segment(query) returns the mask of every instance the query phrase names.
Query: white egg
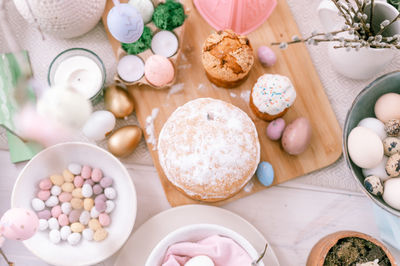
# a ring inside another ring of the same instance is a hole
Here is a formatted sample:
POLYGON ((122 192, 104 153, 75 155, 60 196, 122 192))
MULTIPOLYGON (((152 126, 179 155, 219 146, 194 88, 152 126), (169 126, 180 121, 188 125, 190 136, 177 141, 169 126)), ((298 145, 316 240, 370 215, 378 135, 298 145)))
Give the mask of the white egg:
POLYGON ((73 233, 68 236, 67 240, 70 245, 76 245, 80 242, 81 238, 81 234, 79 233, 73 233))
POLYGON ((384 189, 383 200, 390 206, 398 210, 400 210, 400 192, 399 194, 400 188, 400 178, 392 178, 387 180, 384 184, 384 189))
POLYGON ((141 15, 145 24, 146 24, 151 21, 154 10, 154 7, 151 1, 149 0, 130 0, 129 3, 135 7, 141 15))
POLYGON ((60 235, 62 240, 66 241, 71 234, 72 232, 70 226, 63 226, 60 231, 60 235))
POLYGON ((382 161, 384 154, 383 144, 379 136, 373 131, 367 128, 361 127, 355 127, 350 133, 348 137, 348 149, 351 160, 358 166, 362 168, 374 168, 382 161))
POLYGON ((370 129, 376 133, 381 139, 382 140, 386 138, 387 136, 387 135, 384 128, 385 126, 383 122, 376 118, 370 117, 369 117, 361 120, 358 124, 358 126, 364 127, 370 129))
POLYGON ((49 238, 52 243, 57 244, 59 243, 61 239, 60 232, 57 230, 54 229, 49 232, 49 238))
POLYGON ((116 122, 115 116, 110 112, 101 110, 103 111, 99 111, 93 112, 85 124, 82 131, 88 138, 95 141, 99 141, 105 139, 107 133, 111 132, 114 129, 116 122))
POLYGON ((197 256, 192 258, 187 262, 183 265, 186 266, 213 266, 215 265, 211 259, 207 256, 201 255, 202 256, 197 256))
POLYGON ((368 169, 362 169, 362 170, 364 177, 365 177, 372 175, 377 176, 382 180, 380 181, 385 181, 390 178, 385 169, 386 164, 388 159, 388 157, 384 156, 382 160, 376 167, 368 169))

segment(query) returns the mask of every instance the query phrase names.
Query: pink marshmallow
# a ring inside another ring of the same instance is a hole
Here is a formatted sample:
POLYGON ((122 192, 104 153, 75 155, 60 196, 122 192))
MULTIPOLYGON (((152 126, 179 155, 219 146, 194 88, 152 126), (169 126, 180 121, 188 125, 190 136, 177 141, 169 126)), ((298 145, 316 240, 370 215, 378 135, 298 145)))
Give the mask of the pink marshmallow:
POLYGON ((60 202, 64 203, 65 202, 70 202, 72 199, 72 194, 67 192, 62 192, 58 197, 60 202))
POLYGON ((104 227, 108 227, 106 226, 110 225, 111 221, 111 219, 109 215, 105 213, 101 213, 99 216, 99 219, 98 217, 100 224, 104 227))
POLYGON ((95 182, 100 182, 101 178, 102 180, 103 175, 102 171, 100 169, 96 168, 94 169, 93 170, 91 174, 91 179, 95 182))
POLYGON ((60 205, 58 205, 54 206, 51 210, 51 213, 54 218, 58 218, 61 215, 62 211, 60 205))
POLYGON ((60 214, 58 217, 58 221, 60 226, 63 227, 61 226, 65 226, 69 224, 69 219, 67 215, 65 214, 60 214))
POLYGON ((81 176, 85 179, 89 179, 91 177, 92 171, 91 167, 87 165, 84 165, 82 168, 81 172, 81 176))
POLYGON ((41 200, 45 201, 49 198, 51 194, 49 190, 41 190, 37 193, 37 197, 41 200))
POLYGON ((48 178, 44 179, 42 179, 39 184, 39 188, 42 190, 50 190, 52 186, 52 183, 50 179, 48 178))
POLYGON ((74 183, 75 187, 79 188, 83 186, 84 182, 84 181, 83 177, 79 176, 75 176, 74 181, 74 183))

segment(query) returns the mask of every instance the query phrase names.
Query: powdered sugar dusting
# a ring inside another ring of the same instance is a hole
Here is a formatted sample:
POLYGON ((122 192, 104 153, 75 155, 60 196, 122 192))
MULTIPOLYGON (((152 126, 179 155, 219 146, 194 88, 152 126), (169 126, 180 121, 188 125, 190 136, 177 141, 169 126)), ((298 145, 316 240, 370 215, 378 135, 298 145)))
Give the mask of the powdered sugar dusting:
POLYGON ((231 92, 230 91, 230 95, 232 98, 236 98, 237 96, 235 93, 231 92))
POLYGON ((168 98, 172 95, 180 92, 183 91, 184 87, 184 83, 178 83, 172 86, 171 87, 168 93, 168 98))
POLYGON ((219 100, 208 98, 201 98, 192 101, 178 108, 170 117, 164 125, 160 133, 158 147, 160 163, 168 179, 174 184, 190 195, 199 195, 202 199, 213 198, 225 198, 241 189, 253 175, 259 162, 260 148, 256 129, 253 123, 246 113, 231 104, 219 100))
POLYGON ((202 83, 198 85, 197 90, 203 90, 205 87, 206 86, 202 83))
POLYGON ((247 91, 242 91, 240 95, 241 98, 247 103, 249 103, 250 99, 250 90, 245 90, 247 91))
POLYGON ((252 191, 254 184, 253 180, 250 180, 247 184, 243 189, 246 193, 250 193, 252 191))
POLYGON ((153 150, 156 150, 157 148, 156 143, 157 145, 157 141, 155 135, 154 121, 157 116, 159 112, 159 108, 155 108, 153 109, 152 110, 152 114, 147 117, 146 118, 146 132, 148 136, 147 141, 149 143, 153 145, 153 150))

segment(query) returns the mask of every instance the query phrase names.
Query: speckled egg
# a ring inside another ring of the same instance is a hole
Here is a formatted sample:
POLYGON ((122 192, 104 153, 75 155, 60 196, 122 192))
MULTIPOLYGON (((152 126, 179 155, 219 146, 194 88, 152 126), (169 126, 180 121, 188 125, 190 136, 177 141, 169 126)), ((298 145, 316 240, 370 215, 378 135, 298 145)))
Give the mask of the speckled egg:
POLYGON ((32 211, 27 209, 19 208, 13 208, 6 211, 3 215, 0 220, 0 226, 2 233, 2 235, 8 239, 17 240, 26 240, 30 238, 35 234, 39 227, 39 220, 36 214, 32 211))
POLYGON ((389 157, 389 158, 386 164, 386 170, 387 174, 391 177, 396 177, 400 175, 400 154, 398 153, 396 153, 389 157))
POLYGON ((272 140, 279 140, 281 137, 285 128, 285 124, 286 126, 284 119, 280 118, 279 118, 270 122, 268 126, 267 125, 266 133, 267 137, 272 140))
POLYGON ((387 122, 391 119, 400 119, 400 94, 394 93, 388 93, 383 95, 376 101, 374 109, 376 117, 383 122, 387 122))
POLYGON ((358 124, 358 126, 364 127, 370 129, 376 133, 381 139, 382 140, 387 137, 385 129, 385 124, 377 118, 369 117, 361 120, 358 124))
POLYGON ((364 183, 365 188, 372 194, 377 196, 381 196, 383 193, 383 185, 379 177, 375 176, 367 176, 369 177, 365 178, 364 183))
POLYGON ((388 136, 394 137, 398 137, 400 134, 400 120, 396 119, 391 119, 385 123, 385 127, 384 128, 388 136))
POLYGON ((257 170, 256 171, 256 175, 261 184, 265 186, 269 186, 273 183, 274 179, 274 172, 273 168, 271 164, 267 162, 261 162, 258 166, 257 170))
POLYGON ((383 156, 383 158, 382 160, 376 167, 367 169, 362 169, 362 172, 365 178, 371 175, 374 175, 380 178, 382 182, 383 182, 391 177, 386 173, 386 165, 388 158, 387 156, 383 156))
POLYGON ((399 153, 400 151, 400 139, 393 137, 388 137, 383 140, 384 149, 384 153, 386 156, 390 156, 396 153, 399 153))
POLYGON ((394 208, 398 210, 400 210, 400 192, 399 194, 400 188, 400 178, 391 178, 384 183, 384 187, 383 200, 389 205, 394 208))

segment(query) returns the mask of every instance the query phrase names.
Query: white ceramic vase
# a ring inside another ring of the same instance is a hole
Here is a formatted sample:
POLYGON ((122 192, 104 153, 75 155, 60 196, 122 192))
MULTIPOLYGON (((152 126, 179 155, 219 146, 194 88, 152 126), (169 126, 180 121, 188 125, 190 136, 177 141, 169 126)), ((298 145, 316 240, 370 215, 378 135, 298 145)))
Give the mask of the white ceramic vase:
MULTIPOLYGON (((368 79, 383 70, 391 61, 397 52, 397 50, 377 48, 361 48, 358 52, 354 49, 347 51, 343 48, 335 49, 334 47, 338 43, 330 43, 328 50, 328 57, 335 70, 344 76, 355 79, 368 79)), ((318 9, 318 13, 322 24, 327 32, 329 32, 340 29, 344 22, 338 20, 338 11, 333 3, 329 0, 322 0, 318 9)), ((395 18, 399 13, 394 7, 384 1, 380 1, 376 0, 374 8, 374 17, 372 27, 379 29, 380 23, 386 19, 391 20, 395 18)), ((398 21, 394 23, 384 32, 386 36, 392 36, 396 34, 400 34, 400 22, 398 21)), ((342 35, 345 37, 349 37, 349 35, 342 35)))
POLYGON ((99 21, 104 11, 106 0, 13 0, 18 11, 29 23, 33 23, 46 33, 61 38, 73 38, 84 34, 91 30, 99 21))

